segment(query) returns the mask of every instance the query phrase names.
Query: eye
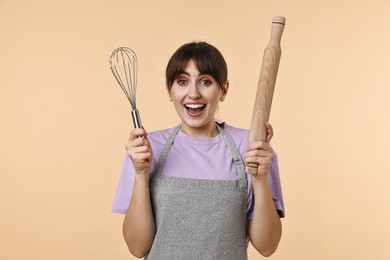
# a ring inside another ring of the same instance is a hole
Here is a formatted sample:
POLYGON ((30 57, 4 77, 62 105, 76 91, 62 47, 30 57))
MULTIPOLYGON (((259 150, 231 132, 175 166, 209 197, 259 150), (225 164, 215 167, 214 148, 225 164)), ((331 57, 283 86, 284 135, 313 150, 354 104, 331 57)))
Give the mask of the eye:
POLYGON ((186 84, 188 82, 184 79, 178 79, 177 81, 178 85, 182 85, 181 86, 186 84))
POLYGON ((200 84, 204 86, 210 86, 212 83, 213 82, 207 79, 202 79, 204 80, 201 80, 200 84))

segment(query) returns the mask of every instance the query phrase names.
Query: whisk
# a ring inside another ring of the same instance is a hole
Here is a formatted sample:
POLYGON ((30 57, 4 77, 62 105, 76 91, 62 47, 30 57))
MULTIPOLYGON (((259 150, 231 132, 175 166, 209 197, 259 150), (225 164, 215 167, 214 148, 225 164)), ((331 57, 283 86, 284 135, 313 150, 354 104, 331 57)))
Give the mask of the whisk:
POLYGON ((137 57, 135 53, 130 48, 124 47, 119 47, 113 51, 109 61, 112 73, 131 104, 132 109, 131 113, 135 129, 136 128, 142 128, 139 112, 136 106, 136 92, 137 78, 138 68, 137 57))

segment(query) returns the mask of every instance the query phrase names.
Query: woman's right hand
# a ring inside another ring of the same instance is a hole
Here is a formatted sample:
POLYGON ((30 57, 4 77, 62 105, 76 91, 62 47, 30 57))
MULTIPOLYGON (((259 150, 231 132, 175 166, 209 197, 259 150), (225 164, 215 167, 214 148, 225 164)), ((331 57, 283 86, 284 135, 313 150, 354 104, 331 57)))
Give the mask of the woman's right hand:
POLYGON ((123 223, 123 235, 127 245, 131 253, 139 258, 145 256, 150 250, 155 234, 155 226, 153 213, 151 205, 149 183, 151 163, 152 163, 152 149, 149 141, 147 137, 147 132, 143 129, 132 129, 129 139, 125 147, 135 169, 135 179, 134 186, 131 192, 131 198, 128 210, 123 223))
POLYGON ((147 138, 147 132, 142 128, 136 128, 131 131, 129 139, 125 147, 128 154, 134 166, 137 175, 138 174, 145 175, 149 175, 152 161, 153 155, 152 149, 149 141, 147 138))

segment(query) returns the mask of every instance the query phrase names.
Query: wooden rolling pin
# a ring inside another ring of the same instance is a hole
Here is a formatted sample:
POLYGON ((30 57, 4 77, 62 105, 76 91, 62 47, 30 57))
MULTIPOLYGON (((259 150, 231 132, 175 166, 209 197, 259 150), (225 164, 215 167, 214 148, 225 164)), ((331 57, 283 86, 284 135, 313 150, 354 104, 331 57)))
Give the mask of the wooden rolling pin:
MULTIPOLYGON (((266 141, 266 130, 265 125, 269 120, 272 101, 281 53, 280 43, 286 20, 283 16, 274 16, 272 23, 270 40, 264 51, 262 65, 257 89, 249 134, 249 143, 251 144, 257 141, 266 141)), ((258 170, 258 163, 252 163, 247 165, 249 174, 256 175, 258 170)))

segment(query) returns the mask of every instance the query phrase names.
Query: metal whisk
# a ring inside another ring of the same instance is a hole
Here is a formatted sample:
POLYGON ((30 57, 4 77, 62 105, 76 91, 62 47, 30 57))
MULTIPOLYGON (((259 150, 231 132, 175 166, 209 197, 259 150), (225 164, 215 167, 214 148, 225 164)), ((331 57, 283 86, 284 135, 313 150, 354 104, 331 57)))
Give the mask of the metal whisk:
POLYGON ((124 47, 120 47, 115 49, 111 55, 109 62, 113 74, 123 91, 127 97, 131 105, 132 109, 131 114, 133 119, 134 127, 137 128, 142 128, 139 112, 136 106, 136 89, 138 68, 137 57, 135 53, 130 48, 124 47))

